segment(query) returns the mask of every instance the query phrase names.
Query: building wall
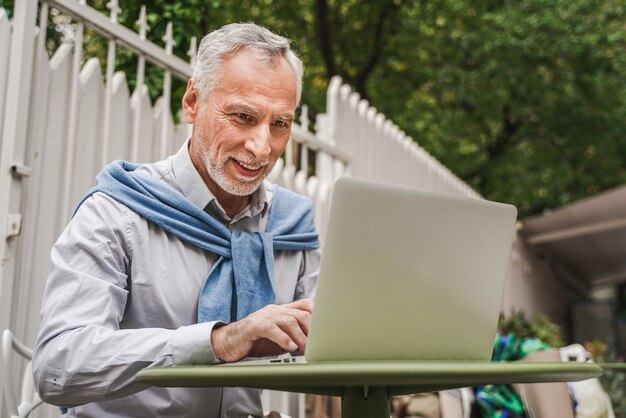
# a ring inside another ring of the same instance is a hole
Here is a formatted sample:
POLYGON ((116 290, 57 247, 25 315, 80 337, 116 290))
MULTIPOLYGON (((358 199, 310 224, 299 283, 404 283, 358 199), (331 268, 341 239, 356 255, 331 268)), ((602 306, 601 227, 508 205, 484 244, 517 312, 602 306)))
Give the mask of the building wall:
POLYGON ((581 289, 574 289, 573 285, 567 283, 566 279, 555 270, 554 262, 543 258, 537 252, 522 241, 518 235, 513 243, 503 298, 502 311, 508 313, 521 310, 526 313, 529 319, 535 313, 539 312, 547 314, 554 322, 562 327, 565 337, 567 339, 570 325, 569 318, 569 307, 571 301, 585 297, 581 289))

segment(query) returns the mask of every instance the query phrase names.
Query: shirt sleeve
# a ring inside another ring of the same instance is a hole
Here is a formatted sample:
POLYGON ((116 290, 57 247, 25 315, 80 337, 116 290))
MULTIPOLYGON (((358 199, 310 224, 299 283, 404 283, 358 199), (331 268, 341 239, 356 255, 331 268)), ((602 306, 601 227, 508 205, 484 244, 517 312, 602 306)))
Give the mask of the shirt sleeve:
POLYGON ((305 298, 314 298, 318 279, 321 259, 321 252, 319 248, 318 249, 303 251, 303 253, 298 280, 295 289, 294 300, 304 299, 305 298))
POLYGON ((102 194, 95 194, 84 202, 51 251, 51 267, 43 298, 41 324, 33 355, 33 372, 38 394, 48 403, 70 407, 86 403, 122 397, 142 390, 148 387, 133 381, 135 374, 144 367, 216 362, 210 338, 214 322, 195 324, 172 329, 158 328, 121 329, 120 325, 129 297, 127 272, 130 263, 128 231, 129 209, 102 194))

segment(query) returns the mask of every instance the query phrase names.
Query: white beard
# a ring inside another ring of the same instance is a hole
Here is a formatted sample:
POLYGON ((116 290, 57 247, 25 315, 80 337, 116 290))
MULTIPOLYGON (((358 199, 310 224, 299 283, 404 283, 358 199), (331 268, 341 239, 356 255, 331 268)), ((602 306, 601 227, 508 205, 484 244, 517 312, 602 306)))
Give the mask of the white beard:
POLYGON ((212 180, 222 189, 231 195, 242 196, 248 196, 254 193, 260 186, 269 171, 267 165, 268 161, 258 161, 248 158, 240 158, 232 154, 222 158, 209 150, 202 151, 202 158, 208 173, 212 180), (235 179, 226 175, 225 170, 226 164, 232 157, 247 164, 257 166, 263 166, 264 173, 256 177, 248 177, 235 174, 235 179))

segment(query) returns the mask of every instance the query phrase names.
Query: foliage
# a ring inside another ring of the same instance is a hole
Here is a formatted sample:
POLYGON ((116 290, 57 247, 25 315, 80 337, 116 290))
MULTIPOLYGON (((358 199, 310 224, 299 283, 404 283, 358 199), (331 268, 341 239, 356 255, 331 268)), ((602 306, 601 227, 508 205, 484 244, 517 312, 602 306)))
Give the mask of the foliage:
POLYGON ((520 339, 534 338, 538 339, 552 347, 560 347, 564 345, 564 341, 561 328, 552 322, 548 316, 542 313, 535 313, 529 321, 523 311, 513 312, 508 315, 501 312, 498 323, 498 329, 500 333, 504 335, 513 334, 520 339))
MULTIPOLYGON (((620 0, 378 0, 365 2, 354 0, 245 0, 234 2, 219 0, 151 0, 148 7, 149 40, 161 45, 167 22, 174 22, 175 54, 186 60, 191 36, 199 36, 228 22, 254 21, 292 39, 306 66, 303 101, 316 113, 325 111, 325 92, 330 76, 337 73, 416 141, 487 198, 514 203, 523 217, 626 183, 626 3, 620 0)), ((141 3, 121 0, 119 22, 134 29, 141 3)), ((135 84, 136 58, 121 48, 116 68, 126 71, 131 87, 135 84)), ((162 87, 162 70, 148 65, 146 78, 154 99, 162 87)), ((86 48, 93 56, 106 57, 106 43, 87 32, 86 48)), ((172 101, 176 108, 184 89, 184 82, 175 83, 172 101)), ((106 0, 92 0, 89 4, 107 14, 106 0)), ((12 0, 0 0, 0 5, 11 7, 12 0)))
MULTIPOLYGON (((607 367, 599 378, 604 389, 611 400, 616 417, 621 418, 626 418, 626 397, 623 396, 626 391, 626 375, 623 371, 608 369, 607 367)), ((608 345, 597 338, 592 341, 586 341, 584 344, 585 350, 591 354, 595 362, 609 362, 616 361, 613 354, 608 349, 608 345)))
POLYGON ((587 352, 591 354, 592 358, 597 362, 601 362, 606 360, 606 356, 608 349, 608 345, 597 338, 592 341, 587 341, 584 343, 584 347, 587 352))
POLYGON ((626 393, 626 375, 623 371, 615 370, 605 369, 600 379, 601 382, 604 389, 610 397, 614 410, 615 416, 618 418, 626 418, 626 398, 623 393, 626 393))
MULTIPOLYGON (((625 8, 622 3, 598 0, 531 0, 520 2, 437 1, 420 4, 413 9, 422 24, 413 28, 414 36, 405 38, 393 50, 398 52, 393 61, 395 68, 405 68, 402 87, 412 92, 405 103, 398 103, 390 114, 429 150, 488 198, 516 203, 522 215, 535 213, 547 207, 554 207, 626 181, 623 134, 626 121, 624 117, 624 91, 625 8)), ((375 99, 380 100, 389 92, 385 88, 375 99)))
MULTIPOLYGON (((520 338, 536 338, 553 347, 562 347, 564 343, 561 330, 559 326, 551 322, 547 315, 540 313, 535 313, 530 321, 521 310, 507 315, 501 313, 498 325, 499 331, 503 334, 513 334, 520 338)), ((626 390, 626 373, 618 370, 605 369, 600 379, 603 387, 611 400, 616 418, 626 418, 626 398, 624 394, 626 390)), ((615 361, 608 352, 608 345, 596 339, 584 344, 585 348, 592 356, 596 362, 615 361)))
MULTIPOLYGON (((616 418, 626 418, 626 397, 623 396, 626 391, 626 375, 623 371, 608 369, 607 367, 599 378, 604 389, 608 394, 613 406, 616 418)), ((609 351, 607 344, 597 338, 592 341, 586 341, 584 345, 586 351, 588 351, 596 362, 608 362, 617 361, 609 351)))

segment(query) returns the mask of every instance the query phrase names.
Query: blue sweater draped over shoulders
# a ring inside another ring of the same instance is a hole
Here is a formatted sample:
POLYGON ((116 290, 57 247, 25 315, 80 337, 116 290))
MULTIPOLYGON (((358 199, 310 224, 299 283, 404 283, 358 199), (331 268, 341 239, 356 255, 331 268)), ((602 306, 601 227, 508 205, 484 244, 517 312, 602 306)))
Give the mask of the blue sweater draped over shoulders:
POLYGON ((218 255, 203 285, 198 299, 198 322, 215 321, 231 322, 242 318, 255 311, 275 302, 274 279, 274 250, 308 250, 319 248, 319 240, 314 226, 313 201, 283 188, 275 186, 267 224, 265 232, 232 231, 189 200, 181 193, 163 181, 134 171, 141 165, 116 160, 104 168, 96 178, 96 184, 78 205, 77 209, 88 197, 97 192, 102 192, 183 241, 218 255))

